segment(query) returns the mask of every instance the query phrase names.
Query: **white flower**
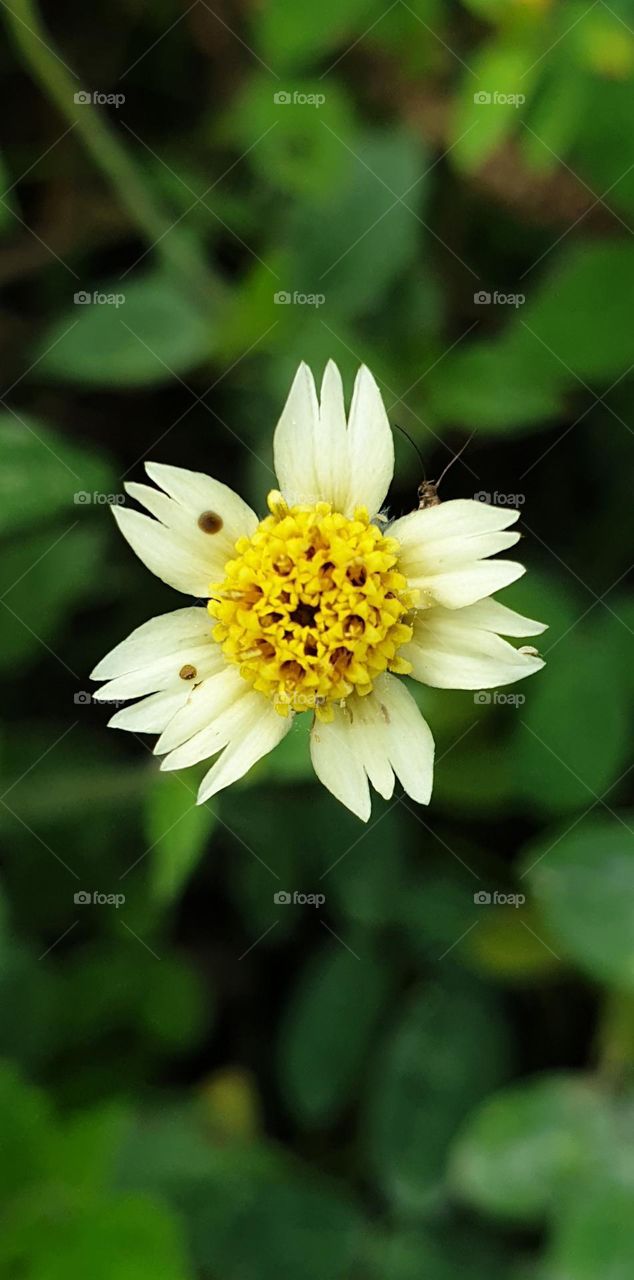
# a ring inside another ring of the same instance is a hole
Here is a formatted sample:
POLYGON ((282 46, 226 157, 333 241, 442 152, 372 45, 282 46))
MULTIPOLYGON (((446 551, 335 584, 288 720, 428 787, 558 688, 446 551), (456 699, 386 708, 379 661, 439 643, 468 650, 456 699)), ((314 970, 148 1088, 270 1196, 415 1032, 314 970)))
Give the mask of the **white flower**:
POLYGON ((200 786, 201 803, 242 776, 286 735, 296 714, 312 713, 311 756, 317 776, 333 794, 364 821, 370 814, 369 782, 386 799, 392 795, 396 775, 411 798, 426 804, 431 796, 434 746, 431 732, 399 673, 441 688, 482 689, 519 680, 542 668, 541 658, 500 638, 534 636, 545 629, 489 597, 525 572, 517 562, 487 558, 514 545, 520 535, 507 531, 519 513, 470 500, 455 500, 414 512, 389 525, 376 520, 393 475, 395 448, 378 386, 366 367, 358 372, 347 422, 340 373, 331 361, 325 371, 319 402, 309 367, 300 365, 275 434, 275 462, 280 489, 269 494, 270 513, 263 521, 228 487, 204 475, 159 463, 145 466, 159 488, 133 483, 125 488, 155 518, 127 508, 112 508, 120 529, 142 561, 166 583, 187 595, 209 599, 208 607, 187 607, 146 622, 97 665, 92 678, 108 681, 94 696, 103 700, 141 699, 115 714, 109 724, 125 729, 160 734, 156 747, 164 769, 176 769, 217 756, 200 786))

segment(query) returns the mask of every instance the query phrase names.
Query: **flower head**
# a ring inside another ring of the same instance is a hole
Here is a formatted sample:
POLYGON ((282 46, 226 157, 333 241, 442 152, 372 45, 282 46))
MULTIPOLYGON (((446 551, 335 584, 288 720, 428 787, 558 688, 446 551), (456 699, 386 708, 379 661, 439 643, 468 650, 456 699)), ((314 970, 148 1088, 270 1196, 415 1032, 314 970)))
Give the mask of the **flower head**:
POLYGON ((320 401, 307 365, 299 368, 275 434, 275 463, 280 488, 268 494, 269 514, 261 520, 232 490, 205 475, 155 463, 145 467, 159 488, 131 483, 125 488, 151 515, 116 506, 112 509, 123 534, 146 565, 170 586, 209 603, 179 610, 142 625, 95 667, 93 678, 108 681, 95 696, 104 700, 141 699, 113 716, 112 726, 160 734, 156 748, 168 770, 216 757, 198 792, 201 803, 237 779, 286 735, 296 714, 312 715, 311 755, 316 774, 334 795, 365 821, 370 813, 369 782, 388 799, 397 776, 410 797, 427 804, 432 788, 433 738, 400 674, 437 687, 480 689, 517 681, 544 665, 532 650, 516 648, 502 638, 535 635, 545 629, 489 597, 525 572, 519 563, 487 558, 513 545, 520 535, 507 531, 519 513, 469 500, 453 500, 412 513, 388 525, 379 514, 394 472, 393 438, 379 391, 368 369, 359 369, 347 420, 340 374, 331 361, 324 373, 320 401))

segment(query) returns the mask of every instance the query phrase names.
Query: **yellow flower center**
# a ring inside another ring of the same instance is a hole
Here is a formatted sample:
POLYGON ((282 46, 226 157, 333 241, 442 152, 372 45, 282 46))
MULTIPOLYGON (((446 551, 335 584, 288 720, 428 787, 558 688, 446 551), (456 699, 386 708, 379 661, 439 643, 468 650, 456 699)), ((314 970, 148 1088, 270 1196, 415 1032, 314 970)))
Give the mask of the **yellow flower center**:
POLYGON ((213 633, 228 660, 237 665, 242 676, 272 700, 278 712, 315 710, 321 719, 332 719, 334 702, 344 700, 354 692, 363 696, 371 691, 374 679, 387 669, 403 674, 411 671, 411 665, 396 656, 399 647, 411 639, 412 628, 401 621, 412 605, 405 578, 397 569, 398 542, 370 523, 367 510, 359 507, 351 520, 324 502, 311 507, 288 505, 276 490, 267 497, 271 514, 262 521, 251 538, 243 537, 236 544, 236 558, 227 563, 224 582, 211 585, 214 596, 207 607, 217 623, 213 633))

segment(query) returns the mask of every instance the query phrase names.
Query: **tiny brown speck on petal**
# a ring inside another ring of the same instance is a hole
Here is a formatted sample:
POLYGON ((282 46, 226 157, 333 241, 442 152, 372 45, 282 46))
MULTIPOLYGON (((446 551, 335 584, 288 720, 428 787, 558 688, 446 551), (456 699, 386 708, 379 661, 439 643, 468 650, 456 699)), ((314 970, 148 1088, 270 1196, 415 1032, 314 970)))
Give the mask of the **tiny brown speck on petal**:
POLYGON ((180 678, 187 680, 192 680, 197 676, 197 671, 196 667, 190 664, 186 664, 180 669, 179 674, 180 678))
POLYGON ((198 527, 204 532, 208 534, 216 534, 223 528, 223 521, 220 515, 212 511, 204 511, 198 518, 198 527))

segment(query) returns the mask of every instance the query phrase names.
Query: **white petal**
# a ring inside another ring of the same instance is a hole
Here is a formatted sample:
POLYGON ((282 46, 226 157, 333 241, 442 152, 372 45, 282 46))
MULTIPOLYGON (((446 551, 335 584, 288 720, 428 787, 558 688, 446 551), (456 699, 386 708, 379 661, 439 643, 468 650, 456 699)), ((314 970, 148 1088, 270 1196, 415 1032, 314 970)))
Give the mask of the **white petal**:
POLYGON ((415 511, 393 522, 389 527, 389 534, 399 540, 403 552, 419 546, 426 547, 449 538, 462 537, 466 539, 489 532, 495 532, 506 528, 517 521, 519 513, 516 509, 502 508, 468 499, 455 499, 441 503, 437 506, 415 511))
POLYGON ((384 737, 385 724, 378 701, 371 696, 348 699, 347 711, 351 721, 351 731, 353 747, 362 763, 371 784, 383 798, 388 799, 392 796, 395 783, 394 774, 386 752, 384 737))
POLYGON ((265 713, 271 705, 264 695, 252 691, 246 681, 242 681, 244 689, 212 722, 201 729, 185 742, 166 755, 161 764, 162 770, 168 770, 184 768, 211 757, 223 748, 236 736, 247 731, 259 716, 265 713))
POLYGON ((399 568, 411 581, 429 576, 447 572, 457 567, 462 567, 493 555, 500 551, 507 550, 518 542, 520 533, 512 531, 499 531, 477 534, 466 538, 462 536, 450 537, 427 544, 422 543, 411 547, 399 555, 399 568))
POLYGON ((312 505, 320 499, 319 481, 315 465, 315 452, 318 438, 319 422, 319 407, 312 373, 306 364, 302 363, 299 367, 274 435, 274 465, 281 491, 290 503, 312 505))
POLYGON ((160 523, 140 513, 123 507, 112 506, 113 515, 123 535, 147 568, 168 585, 181 592, 196 597, 207 597, 211 594, 210 583, 217 575, 209 563, 196 555, 187 539, 160 523))
POLYGON ((202 681, 225 665, 225 659, 220 648, 212 639, 202 642, 198 641, 183 645, 177 651, 149 662, 145 666, 120 676, 108 682, 95 692, 93 698, 98 701, 118 701, 137 697, 162 690, 176 692, 181 689, 191 690, 192 685, 180 675, 181 668, 192 666, 196 669, 196 681, 202 681))
POLYGON ((94 680, 111 679, 143 667, 148 663, 179 651, 182 645, 207 637, 211 639, 213 622, 205 607, 188 607, 150 619, 137 628, 97 664, 90 676, 94 680))
POLYGON ((224 564, 231 556, 238 538, 253 535, 258 523, 258 518, 249 506, 229 487, 202 473, 163 464, 147 462, 144 467, 151 479, 169 494, 189 522, 204 555, 215 559, 221 555, 224 564), (205 533, 198 526, 198 518, 206 512, 212 512, 221 517, 222 527, 217 533, 205 533))
POLYGON ((428 804, 431 797, 433 782, 434 742, 431 732, 414 699, 402 681, 391 675, 380 676, 368 697, 377 702, 384 721, 383 736, 384 748, 390 763, 407 794, 419 803, 428 804))
POLYGON ((541 659, 521 652, 489 629, 477 624, 479 604, 464 609, 454 610, 433 608, 415 615, 413 639, 400 652, 400 656, 412 663, 414 678, 437 688, 474 689, 491 688, 517 681, 534 673, 545 665, 541 659))
MULTIPOLYGON (((227 561, 234 555, 234 543, 222 534, 214 535, 206 534, 200 529, 192 512, 186 510, 164 492, 148 485, 131 482, 124 482, 125 491, 143 506, 178 539, 178 543, 191 559, 192 564, 203 566, 207 584, 223 578, 227 561)), ((204 594, 209 594, 208 588, 204 594)))
POLYGON ((459 609, 472 604, 511 584, 525 573, 525 567, 513 561, 499 560, 489 561, 483 560, 461 566, 442 574, 431 574, 408 580, 410 586, 420 590, 420 604, 438 604, 450 609, 459 609))
POLYGON ((352 726, 341 710, 336 707, 334 720, 330 723, 323 723, 316 719, 311 732, 310 743, 311 758, 317 777, 330 792, 365 823, 368 819, 371 811, 370 794, 365 770, 361 761, 355 752, 351 730, 352 726))
POLYGON ((522 637, 540 635, 547 629, 547 625, 527 618, 492 598, 485 598, 466 608, 453 616, 478 628, 505 636, 522 637))
POLYGON ((381 395, 374 378, 366 367, 362 366, 356 377, 348 425, 348 436, 350 467, 350 490, 348 496, 348 514, 352 514, 355 506, 360 505, 366 506, 372 518, 379 511, 386 495, 394 473, 394 446, 392 433, 381 395))
POLYGON ((175 749, 209 726, 224 710, 234 704, 248 687, 235 666, 226 666, 191 690, 184 705, 172 719, 154 748, 156 754, 164 754, 175 749))
POLYGON ((312 374, 305 364, 300 365, 275 433, 274 446, 275 466, 281 490, 290 503, 312 504, 320 500, 330 501, 335 508, 351 516, 356 506, 365 505, 372 517, 377 513, 386 495, 394 471, 394 450, 392 434, 377 384, 367 369, 363 366, 356 377, 347 429, 341 377, 331 360, 325 370, 319 405, 312 374))
POLYGON ((376 681, 372 693, 362 698, 354 696, 347 700, 345 708, 336 707, 334 721, 325 725, 316 720, 311 735, 311 755, 318 778, 342 803, 366 822, 370 813, 368 778, 383 797, 389 799, 393 792, 395 772, 407 794, 420 803, 428 803, 432 792, 434 747, 432 735, 413 698, 403 683, 393 675, 383 675, 376 681))
POLYGON ((453 609, 470 605, 515 580, 525 572, 521 565, 506 561, 485 562, 485 558, 514 545, 520 535, 504 530, 518 519, 519 512, 512 509, 494 507, 471 500, 451 500, 438 506, 417 511, 393 523, 388 532, 400 542, 398 567, 407 578, 410 587, 419 590, 419 607, 428 607, 437 604, 453 609))
POLYGON ((188 691, 184 689, 173 692, 159 691, 119 710, 108 722, 109 727, 140 733, 161 733, 175 714, 184 704, 188 697, 188 691))
POLYGON ((322 499, 330 501, 337 510, 343 511, 347 510, 350 485, 350 467, 343 387, 340 372, 331 359, 327 364, 322 382, 319 412, 319 431, 315 459, 319 490, 322 499))
POLYGON ((244 726, 233 736, 219 758, 204 778, 200 786, 197 801, 200 804, 247 773, 255 763, 272 750, 290 730, 293 722, 293 716, 281 717, 269 703, 268 708, 261 708, 252 716, 249 728, 244 726))

